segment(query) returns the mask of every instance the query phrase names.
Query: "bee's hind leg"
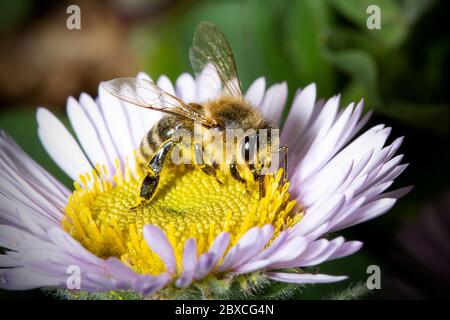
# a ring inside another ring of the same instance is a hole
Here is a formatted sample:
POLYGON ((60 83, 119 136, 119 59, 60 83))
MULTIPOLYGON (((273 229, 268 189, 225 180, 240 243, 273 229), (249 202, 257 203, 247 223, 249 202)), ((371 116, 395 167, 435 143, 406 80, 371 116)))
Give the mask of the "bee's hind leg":
POLYGON ((176 143, 171 139, 169 139, 162 144, 158 149, 149 162, 145 170, 147 174, 144 179, 142 183, 139 195, 140 199, 138 205, 134 207, 130 208, 130 210, 134 210, 138 209, 142 207, 151 200, 154 195, 158 185, 159 184, 160 174, 173 148, 176 143))
POLYGON ((140 208, 144 206, 150 201, 154 194, 157 188, 159 181, 159 175, 149 171, 143 181, 141 187, 139 197, 140 197, 140 201, 138 205, 134 207, 133 207, 129 210, 135 210, 140 208))

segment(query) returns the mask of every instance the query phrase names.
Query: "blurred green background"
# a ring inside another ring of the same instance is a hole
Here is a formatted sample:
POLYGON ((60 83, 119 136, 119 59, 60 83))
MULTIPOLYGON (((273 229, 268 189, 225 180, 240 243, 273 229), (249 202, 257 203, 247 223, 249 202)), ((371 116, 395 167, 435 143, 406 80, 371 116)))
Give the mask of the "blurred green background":
MULTIPOLYGON (((55 112, 65 121, 65 101, 68 96, 88 92, 95 97, 98 82, 120 76, 132 76, 142 69, 154 77, 165 74, 173 81, 181 72, 190 71, 188 52, 195 27, 202 20, 212 21, 222 29, 231 42, 244 89, 258 76, 266 76, 268 84, 287 80, 291 99, 296 89, 312 82, 317 84, 319 97, 327 97, 341 92, 343 105, 364 97, 366 110, 373 109, 374 115, 369 125, 383 123, 393 127, 392 137, 405 136, 405 142, 400 150, 411 165, 396 184, 397 188, 414 183, 415 189, 395 206, 387 215, 342 233, 348 238, 365 241, 364 249, 353 256, 325 264, 321 271, 333 274, 349 274, 350 280, 337 284, 309 286, 297 294, 295 298, 315 298, 330 297, 352 284, 367 280, 366 267, 372 264, 380 265, 382 272, 382 289, 371 292, 367 298, 424 298, 443 297, 450 280, 435 272, 433 263, 420 264, 411 252, 422 245, 421 241, 399 244, 399 235, 407 224, 416 224, 425 205, 437 206, 449 188, 448 164, 449 86, 449 46, 446 15, 449 11, 446 1, 423 0, 279 0, 177 1, 173 0, 57 1, 1 1, 0 8, 0 96, 1 106, 0 127, 13 136, 26 151, 53 174, 70 186, 70 181, 51 161, 41 146, 36 134, 35 109, 42 104, 55 112), (67 30, 66 25, 68 4, 78 4, 81 9, 81 30, 67 30), (366 26, 367 8, 372 3, 381 8, 381 30, 369 30, 366 26)), ((0 292, 0 298, 49 298, 37 290, 23 293, 0 292)), ((434 254, 450 266, 449 243, 441 244, 434 254)), ((445 222, 450 233, 450 207, 439 211, 445 222)))

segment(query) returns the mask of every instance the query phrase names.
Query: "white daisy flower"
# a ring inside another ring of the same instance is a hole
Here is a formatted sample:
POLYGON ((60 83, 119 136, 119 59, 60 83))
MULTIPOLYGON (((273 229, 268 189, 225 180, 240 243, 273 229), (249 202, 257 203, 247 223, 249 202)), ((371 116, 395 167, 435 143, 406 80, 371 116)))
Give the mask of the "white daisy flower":
MULTIPOLYGON (((83 92, 78 101, 70 96, 67 103, 67 113, 76 136, 72 136, 60 121, 45 108, 37 110, 38 131, 41 142, 50 156, 63 171, 74 180, 74 190, 69 190, 23 152, 15 142, 3 132, 0 138, 0 246, 8 249, 0 257, 0 287, 9 290, 24 290, 42 287, 67 287, 70 267, 75 265, 80 271, 80 290, 91 292, 132 291, 145 298, 153 294, 168 297, 190 286, 200 285, 210 279, 226 281, 250 274, 266 279, 294 283, 322 283, 344 280, 346 276, 307 273, 308 267, 352 254, 361 248, 362 242, 347 241, 341 236, 329 240, 325 235, 374 218, 388 211, 410 187, 385 192, 407 166, 396 153, 403 139, 399 138, 385 147, 391 129, 380 124, 357 136, 370 115, 362 117, 363 103, 351 104, 340 111, 338 96, 316 102, 316 86, 312 84, 296 92, 288 117, 282 127, 281 142, 289 146, 289 183, 280 182, 281 173, 267 177, 265 196, 259 199, 257 182, 249 185, 250 193, 243 185, 225 174, 221 176, 226 186, 219 186, 216 180, 198 170, 178 166, 161 174, 161 191, 143 210, 129 211, 135 202, 143 175, 142 171, 134 162, 134 154, 142 138, 161 117, 160 113, 128 106, 99 87, 99 96, 95 100, 83 92)), ((269 119, 280 124, 288 93, 287 83, 275 84, 266 90, 265 78, 258 78, 247 91, 245 98, 269 119)), ((189 74, 181 74, 174 86, 166 76, 160 76, 157 86, 187 102, 203 102, 212 98, 213 84, 201 78, 197 81, 189 74)), ((141 72, 137 78, 150 78, 141 72)))

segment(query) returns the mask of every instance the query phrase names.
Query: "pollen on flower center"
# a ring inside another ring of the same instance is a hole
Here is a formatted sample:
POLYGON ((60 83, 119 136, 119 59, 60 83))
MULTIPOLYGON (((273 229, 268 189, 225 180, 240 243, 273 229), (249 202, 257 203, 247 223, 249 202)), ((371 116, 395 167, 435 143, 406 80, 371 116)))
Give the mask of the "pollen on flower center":
POLYGON ((254 226, 262 226, 269 223, 273 225, 275 230, 274 237, 284 229, 297 223, 301 217, 302 213, 294 213, 295 201, 289 199, 288 184, 279 183, 282 175, 281 169, 276 176, 266 176, 265 196, 260 199, 258 183, 253 181, 250 172, 243 172, 248 181, 246 185, 234 179, 224 171, 219 171, 218 177, 223 185, 218 182, 215 177, 209 176, 199 169, 183 165, 166 167, 162 172, 159 186, 153 199, 145 206, 132 210, 137 204, 137 199, 144 174, 138 167, 132 171, 127 165, 124 171, 116 161, 116 173, 112 179, 107 177, 107 171, 99 166, 92 172, 81 177, 82 185, 75 183, 76 189, 70 197, 65 210, 66 215, 62 222, 65 229, 89 250, 103 259, 115 255, 137 272, 148 274, 158 274, 165 271, 165 267, 161 260, 147 245, 142 235, 143 225, 154 224, 164 230, 174 249, 178 264, 182 266, 182 259, 184 242, 191 237, 196 238, 198 254, 206 252, 218 234, 224 231, 229 232, 231 237, 230 245, 234 245, 244 233, 254 226))

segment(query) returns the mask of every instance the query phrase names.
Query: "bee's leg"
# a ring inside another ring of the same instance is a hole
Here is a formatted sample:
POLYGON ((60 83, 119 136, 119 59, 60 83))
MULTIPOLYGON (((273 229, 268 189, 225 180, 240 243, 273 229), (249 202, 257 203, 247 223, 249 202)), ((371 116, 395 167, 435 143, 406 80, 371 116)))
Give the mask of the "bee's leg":
POLYGON ((285 183, 288 179, 288 149, 287 145, 284 145, 280 147, 284 150, 284 165, 283 169, 284 175, 284 181, 285 183))
POLYGON ((283 145, 281 146, 274 152, 278 152, 282 150, 284 155, 283 170, 283 178, 284 182, 286 182, 288 178, 288 149, 287 145, 283 145))
POLYGON ((140 196, 140 203, 135 207, 130 209, 135 209, 141 207, 150 201, 154 194, 157 188, 159 181, 159 177, 164 165, 168 159, 168 156, 171 152, 175 144, 176 144, 173 140, 169 139, 160 146, 149 162, 145 170, 147 174, 142 183, 139 196, 140 196))
POLYGON ((245 184, 246 182, 246 180, 241 177, 236 165, 236 163, 231 163, 229 167, 230 171, 232 177, 238 181, 245 184))
POLYGON ((258 175, 259 191, 259 195, 260 199, 264 197, 265 195, 265 176, 263 175, 258 175))
POLYGON ((194 144, 194 149, 195 163, 200 167, 202 171, 208 175, 215 177, 217 181, 220 185, 223 185, 223 182, 218 179, 216 170, 215 163, 212 165, 208 164, 204 161, 203 152, 203 147, 199 144, 194 144))
POLYGON ((204 165, 200 165, 201 170, 208 175, 215 177, 217 182, 221 185, 225 184, 217 177, 217 172, 213 165, 206 164, 202 164, 204 165))
POLYGON ((264 197, 265 195, 265 180, 264 175, 261 175, 260 170, 256 169, 255 165, 254 164, 250 164, 249 166, 252 172, 254 181, 256 182, 257 181, 259 185, 259 195, 260 199, 264 197))
POLYGON ((129 210, 134 210, 139 208, 143 206, 150 201, 152 197, 155 192, 159 182, 159 174, 155 174, 155 173, 148 170, 147 174, 142 183, 139 196, 140 197, 140 201, 138 205, 134 207, 133 207, 129 210))

